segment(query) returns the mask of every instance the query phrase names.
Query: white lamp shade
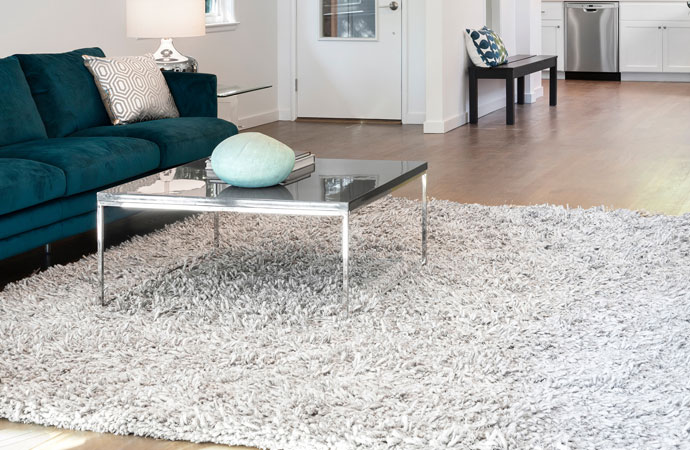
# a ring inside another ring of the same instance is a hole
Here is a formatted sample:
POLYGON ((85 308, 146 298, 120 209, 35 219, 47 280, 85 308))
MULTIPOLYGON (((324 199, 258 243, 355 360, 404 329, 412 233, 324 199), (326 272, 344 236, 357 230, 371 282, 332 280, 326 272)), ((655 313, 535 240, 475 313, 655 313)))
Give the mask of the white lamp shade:
POLYGON ((139 38, 171 38, 201 36, 205 34, 205 0, 126 0, 127 36, 139 38))

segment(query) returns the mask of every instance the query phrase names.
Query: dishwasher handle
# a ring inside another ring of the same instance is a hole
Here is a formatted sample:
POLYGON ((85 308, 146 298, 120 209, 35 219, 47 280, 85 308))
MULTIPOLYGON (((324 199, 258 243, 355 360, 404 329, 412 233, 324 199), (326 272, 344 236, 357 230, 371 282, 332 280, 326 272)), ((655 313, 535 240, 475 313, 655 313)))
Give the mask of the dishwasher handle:
POLYGON ((608 3, 599 4, 587 3, 566 3, 566 8, 577 9, 582 9, 583 11, 592 13, 600 10, 607 9, 614 9, 618 7, 618 4, 608 3))

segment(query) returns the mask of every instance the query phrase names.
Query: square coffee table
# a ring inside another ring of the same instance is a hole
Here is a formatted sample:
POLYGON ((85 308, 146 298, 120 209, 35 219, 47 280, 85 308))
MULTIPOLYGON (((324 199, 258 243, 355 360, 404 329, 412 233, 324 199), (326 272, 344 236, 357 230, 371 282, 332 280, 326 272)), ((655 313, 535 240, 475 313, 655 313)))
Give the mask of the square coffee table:
POLYGON ((299 180, 288 184, 258 189, 246 189, 230 186, 219 181, 205 159, 150 175, 97 193, 97 227, 98 265, 101 303, 105 305, 104 261, 105 209, 111 207, 140 210, 166 210, 213 213, 215 246, 219 245, 219 228, 218 213, 227 212, 241 213, 322 216, 338 216, 342 218, 342 260, 343 294, 349 312, 349 224, 350 214, 362 207, 379 199, 410 180, 420 177, 422 186, 422 242, 421 246, 422 264, 426 264, 427 230, 427 163, 416 161, 383 161, 316 158, 313 172, 304 174, 299 180))

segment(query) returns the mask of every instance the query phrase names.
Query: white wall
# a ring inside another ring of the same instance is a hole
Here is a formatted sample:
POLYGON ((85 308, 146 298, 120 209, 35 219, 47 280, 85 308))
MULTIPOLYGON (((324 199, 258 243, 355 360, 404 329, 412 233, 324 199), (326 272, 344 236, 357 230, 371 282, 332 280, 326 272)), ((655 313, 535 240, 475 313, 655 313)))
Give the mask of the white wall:
MULTIPOLYGON (((468 59, 464 45, 464 29, 484 26, 486 18, 486 0, 401 0, 404 10, 403 25, 406 36, 404 67, 407 82, 403 87, 403 122, 408 123, 425 123, 425 132, 446 132, 468 121, 468 88, 467 69, 468 59)), ((500 0, 500 32, 510 54, 524 53, 539 54, 541 46, 540 0, 500 0)), ((295 0, 278 0, 278 101, 281 120, 291 120, 295 117, 294 82, 293 75, 296 65, 293 58, 295 41, 292 27, 295 11, 295 0)), ((479 91, 479 115, 483 116, 505 106, 505 83, 497 80, 481 80, 479 91)), ((540 75, 536 74, 526 81, 526 101, 533 102, 543 94, 540 75)))
MULTIPOLYGON (((493 3, 499 5, 498 10, 499 24, 495 30, 499 33, 507 48, 509 55, 517 54, 517 39, 516 30, 517 12, 515 4, 515 0, 499 0, 493 3)), ((501 80, 481 80, 479 83, 479 117, 483 116, 499 109, 505 107, 505 82, 501 80)), ((466 106, 466 121, 469 120, 469 103, 466 106)))
MULTIPOLYGON (((518 46, 517 53, 522 54, 538 55, 542 53, 541 36, 541 0, 515 0, 517 4, 516 11, 516 30, 518 46)), ((534 103, 538 98, 543 96, 541 72, 525 77, 525 99, 526 103, 534 103)))
POLYGON ((277 81, 278 93, 277 97, 280 120, 294 120, 296 117, 294 91, 294 75, 296 67, 294 59, 295 32, 293 25, 295 18, 296 0, 278 0, 277 11, 278 18, 277 31, 277 58, 278 76, 277 81))
MULTIPOLYGON (((426 70, 427 78, 426 119, 423 130, 427 133, 445 133, 468 122, 469 111, 467 67, 470 63, 465 48, 463 32, 467 28, 475 28, 483 26, 486 20, 486 0, 427 0, 426 5, 426 70)), ((531 54, 539 54, 541 45, 540 0, 511 0, 500 0, 500 32, 510 54, 524 53, 531 54)), ((481 80, 479 88, 479 115, 483 116, 505 106, 505 83, 497 80, 481 80)), ((542 95, 540 73, 526 81, 526 100, 532 102, 542 95)))
POLYGON ((426 4, 426 70, 427 78, 426 119, 424 126, 424 133, 445 133, 466 123, 467 97, 467 67, 469 63, 464 44, 464 29, 484 26, 485 18, 485 0, 458 1, 454 0, 428 0, 426 4))
MULTIPOLYGON (((403 11, 403 25, 406 43, 403 56, 406 82, 403 86, 403 123, 424 123, 426 132, 446 132, 468 121, 467 70, 468 59, 464 45, 464 29, 484 26, 486 17, 486 0, 401 0, 403 11)), ((540 46, 540 0, 500 0, 500 32, 511 54, 515 54, 526 46, 532 54, 538 54, 540 46), (522 46, 517 42, 521 39, 526 39, 522 46)), ((293 26, 296 0, 278 0, 278 101, 281 121, 295 119, 294 76, 297 62, 293 59, 295 43, 293 26)), ((482 116, 505 106, 505 84, 497 80, 481 80, 479 92, 479 115, 482 116)), ((526 81, 526 101, 534 101, 541 93, 541 82, 537 74, 537 79, 526 81)))
MULTIPOLYGON (((100 46, 108 56, 140 54, 155 51, 158 45, 156 40, 137 40, 125 37, 125 0, 0 0, 0 57, 18 53, 58 52, 67 51, 82 47, 100 46)), ((243 95, 238 101, 238 124, 246 127, 277 120, 278 116, 277 107, 277 3, 287 0, 236 0, 237 18, 240 24, 236 30, 208 34, 204 37, 175 39, 177 49, 198 59, 200 72, 215 73, 221 83, 247 86, 264 83, 272 84, 275 88, 243 95)), ((219 105, 219 116, 226 117, 231 113, 231 104, 223 103, 219 105)))
POLYGON ((404 89, 407 93, 407 105, 404 105, 405 110, 403 115, 406 123, 415 124, 423 124, 426 116, 426 66, 425 62, 426 42, 426 0, 407 0, 405 4, 406 9, 407 45, 407 85, 404 89))

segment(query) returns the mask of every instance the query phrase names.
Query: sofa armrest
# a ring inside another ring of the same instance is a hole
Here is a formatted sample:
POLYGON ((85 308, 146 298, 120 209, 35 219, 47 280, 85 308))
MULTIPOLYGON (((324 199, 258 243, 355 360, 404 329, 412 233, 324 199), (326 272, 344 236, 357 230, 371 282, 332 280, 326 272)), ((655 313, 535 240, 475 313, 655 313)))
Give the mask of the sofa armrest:
POLYGON ((217 117, 218 113, 217 90, 217 79, 216 75, 210 74, 164 71, 163 73, 181 117, 217 117))

